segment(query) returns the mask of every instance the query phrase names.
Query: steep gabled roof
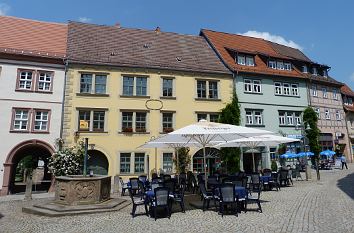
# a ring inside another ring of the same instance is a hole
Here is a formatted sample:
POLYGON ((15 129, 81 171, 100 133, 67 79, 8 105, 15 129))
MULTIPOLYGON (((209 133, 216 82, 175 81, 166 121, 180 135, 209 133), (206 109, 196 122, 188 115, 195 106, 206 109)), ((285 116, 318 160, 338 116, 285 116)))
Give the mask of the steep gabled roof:
POLYGON ((349 96, 354 97, 354 93, 348 85, 344 84, 341 88, 340 91, 341 89, 341 93, 347 96, 349 96))
POLYGON ((0 16, 0 53, 13 54, 19 54, 37 57, 64 58, 66 54, 67 28, 67 24, 45 22, 6 16, 0 16))
POLYGON ((311 60, 304 55, 301 51, 258 38, 233 34, 202 29, 200 34, 205 37, 213 47, 222 59, 231 70, 241 72, 259 73, 261 74, 285 76, 296 77, 305 77, 305 75, 294 67, 292 71, 282 70, 276 70, 269 68, 264 59, 271 58, 287 60, 301 60, 307 62, 311 62, 311 60), (256 67, 238 65, 235 61, 235 57, 229 51, 239 52, 241 53, 245 52, 251 54, 256 54, 255 59, 256 67))
POLYGON ((220 73, 231 74, 214 52, 205 39, 199 36, 186 35, 150 30, 123 28, 115 26, 110 26, 98 25, 74 22, 69 22, 68 47, 68 58, 71 63, 106 65, 121 66, 143 68, 171 69, 173 70, 190 71, 213 73, 220 73))

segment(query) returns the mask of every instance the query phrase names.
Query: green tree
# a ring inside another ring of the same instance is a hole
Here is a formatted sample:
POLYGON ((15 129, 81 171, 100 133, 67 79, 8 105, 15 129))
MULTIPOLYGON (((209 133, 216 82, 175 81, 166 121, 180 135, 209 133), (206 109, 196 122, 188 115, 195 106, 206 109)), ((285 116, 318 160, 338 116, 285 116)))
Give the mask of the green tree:
POLYGON ((186 172, 187 168, 189 165, 191 161, 191 155, 189 154, 190 150, 188 147, 177 148, 176 152, 178 152, 178 165, 177 162, 177 158, 174 159, 174 162, 177 169, 176 169, 178 173, 182 173, 186 172))
MULTIPOLYGON (((219 118, 219 122, 222 123, 230 124, 235 125, 240 125, 241 121, 240 111, 240 107, 237 95, 235 91, 234 90, 233 95, 231 102, 226 105, 221 111, 219 118)), ((222 160, 226 163, 226 167, 227 171, 231 173, 236 172, 240 170, 240 156, 241 152, 239 148, 222 148, 221 151, 222 160)))
POLYGON ((318 118, 317 114, 311 107, 307 107, 304 112, 303 116, 303 120, 305 128, 309 127, 309 129, 306 129, 306 136, 309 140, 309 146, 314 155, 312 159, 316 167, 317 180, 320 180, 319 166, 319 161, 320 157, 319 152, 320 154, 321 148, 319 143, 319 139, 320 131, 317 126, 318 118))

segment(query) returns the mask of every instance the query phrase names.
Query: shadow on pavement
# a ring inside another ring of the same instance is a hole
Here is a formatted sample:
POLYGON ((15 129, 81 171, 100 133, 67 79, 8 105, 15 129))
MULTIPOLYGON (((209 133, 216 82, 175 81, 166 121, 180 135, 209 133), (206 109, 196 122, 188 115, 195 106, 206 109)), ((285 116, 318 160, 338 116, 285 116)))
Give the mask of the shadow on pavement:
POLYGON ((354 199, 354 173, 351 173, 345 177, 339 180, 338 179, 337 186, 350 197, 353 199, 354 199))
POLYGON ((4 217, 5 216, 0 213, 0 219, 4 217))

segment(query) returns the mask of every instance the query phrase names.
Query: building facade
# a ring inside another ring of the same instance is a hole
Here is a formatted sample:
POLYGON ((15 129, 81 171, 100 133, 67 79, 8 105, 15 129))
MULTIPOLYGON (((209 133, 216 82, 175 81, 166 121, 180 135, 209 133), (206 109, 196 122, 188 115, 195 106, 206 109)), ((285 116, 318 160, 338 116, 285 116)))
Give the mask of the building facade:
POLYGON ((83 138, 89 138, 89 168, 95 174, 119 175, 125 177, 147 174, 155 169, 162 172, 172 172, 174 168, 173 163, 174 152, 173 148, 159 149, 142 149, 138 147, 153 138, 205 118, 210 121, 216 121, 218 117, 218 112, 231 100, 233 88, 232 75, 215 55, 202 37, 162 32, 158 29, 150 31, 146 30, 122 28, 115 26, 102 26, 71 22, 69 26, 68 43, 68 69, 66 87, 63 134, 64 141, 68 144, 72 144, 83 138))
POLYGON ((67 26, 64 24, 50 23, 4 16, 0 16, 0 81, 0 108, 2 113, 0 119, 1 128, 0 135, 2 142, 0 146, 0 192, 2 196, 10 193, 23 192, 25 187, 25 161, 31 160, 35 168, 33 175, 35 190, 47 190, 50 185, 51 175, 48 171, 46 166, 48 159, 52 154, 54 150, 53 146, 55 139, 60 137, 65 70, 63 61, 66 53, 66 44, 67 26))
POLYGON ((353 103, 354 99, 354 92, 346 85, 345 85, 341 87, 341 92, 343 101, 343 105, 345 113, 345 119, 348 132, 349 142, 350 142, 349 146, 351 153, 350 162, 353 162, 354 146, 354 107, 353 103))
POLYGON ((318 127, 321 131, 319 140, 322 150, 330 149, 331 150, 337 151, 337 153, 344 154, 351 162, 351 152, 349 146, 349 139, 343 107, 342 97, 339 93, 343 84, 335 80, 328 75, 328 66, 313 63, 311 64, 304 64, 305 70, 309 78, 308 88, 309 94, 309 105, 314 109, 318 116, 318 127))

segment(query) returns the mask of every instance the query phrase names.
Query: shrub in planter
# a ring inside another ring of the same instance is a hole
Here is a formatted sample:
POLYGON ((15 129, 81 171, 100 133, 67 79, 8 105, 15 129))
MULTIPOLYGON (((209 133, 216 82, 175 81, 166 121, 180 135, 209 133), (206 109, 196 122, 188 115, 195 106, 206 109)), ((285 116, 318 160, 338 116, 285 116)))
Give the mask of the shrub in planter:
POLYGON ((272 160, 271 165, 271 170, 276 172, 278 169, 278 168, 277 164, 275 160, 272 160))

